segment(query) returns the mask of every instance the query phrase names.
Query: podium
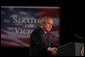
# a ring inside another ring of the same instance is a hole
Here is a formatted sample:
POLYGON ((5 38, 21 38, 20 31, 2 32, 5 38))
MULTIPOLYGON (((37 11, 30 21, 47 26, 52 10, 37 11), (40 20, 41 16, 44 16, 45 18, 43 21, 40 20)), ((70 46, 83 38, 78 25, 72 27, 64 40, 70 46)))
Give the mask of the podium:
POLYGON ((57 56, 84 56, 84 43, 70 43, 66 44, 62 46, 59 47, 58 50, 57 56))

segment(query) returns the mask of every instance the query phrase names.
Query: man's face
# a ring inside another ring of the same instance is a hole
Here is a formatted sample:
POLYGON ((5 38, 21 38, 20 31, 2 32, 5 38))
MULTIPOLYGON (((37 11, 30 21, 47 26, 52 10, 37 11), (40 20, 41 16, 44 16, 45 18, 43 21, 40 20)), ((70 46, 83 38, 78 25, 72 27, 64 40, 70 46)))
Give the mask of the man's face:
POLYGON ((43 26, 46 31, 51 31, 53 23, 53 20, 46 20, 48 21, 44 23, 43 26))

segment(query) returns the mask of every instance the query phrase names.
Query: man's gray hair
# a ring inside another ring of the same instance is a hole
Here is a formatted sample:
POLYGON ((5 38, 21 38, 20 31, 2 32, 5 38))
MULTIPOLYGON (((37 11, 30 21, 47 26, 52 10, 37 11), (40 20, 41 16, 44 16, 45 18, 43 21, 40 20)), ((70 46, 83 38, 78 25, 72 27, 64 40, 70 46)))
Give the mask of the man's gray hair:
POLYGON ((40 22, 40 24, 44 24, 45 23, 49 20, 54 20, 50 17, 43 17, 40 22))

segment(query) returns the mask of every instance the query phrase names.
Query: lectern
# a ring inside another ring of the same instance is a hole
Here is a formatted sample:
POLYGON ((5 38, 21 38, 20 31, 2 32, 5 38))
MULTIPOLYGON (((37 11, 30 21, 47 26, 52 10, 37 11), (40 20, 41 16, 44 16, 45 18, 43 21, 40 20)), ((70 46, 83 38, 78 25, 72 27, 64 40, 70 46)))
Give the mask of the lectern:
POLYGON ((75 43, 69 43, 59 47, 58 50, 57 56, 84 56, 84 43, 79 43, 75 42, 77 43, 73 42, 75 43))

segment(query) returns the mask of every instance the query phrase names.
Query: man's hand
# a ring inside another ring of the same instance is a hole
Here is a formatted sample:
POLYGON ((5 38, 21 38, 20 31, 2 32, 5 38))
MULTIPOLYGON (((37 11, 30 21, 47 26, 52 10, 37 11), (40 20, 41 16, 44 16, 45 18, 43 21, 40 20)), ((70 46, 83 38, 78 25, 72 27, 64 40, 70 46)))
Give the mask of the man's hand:
POLYGON ((50 51, 52 55, 56 55, 57 53, 57 48, 55 47, 51 47, 53 48, 49 47, 48 50, 49 51, 50 51))

